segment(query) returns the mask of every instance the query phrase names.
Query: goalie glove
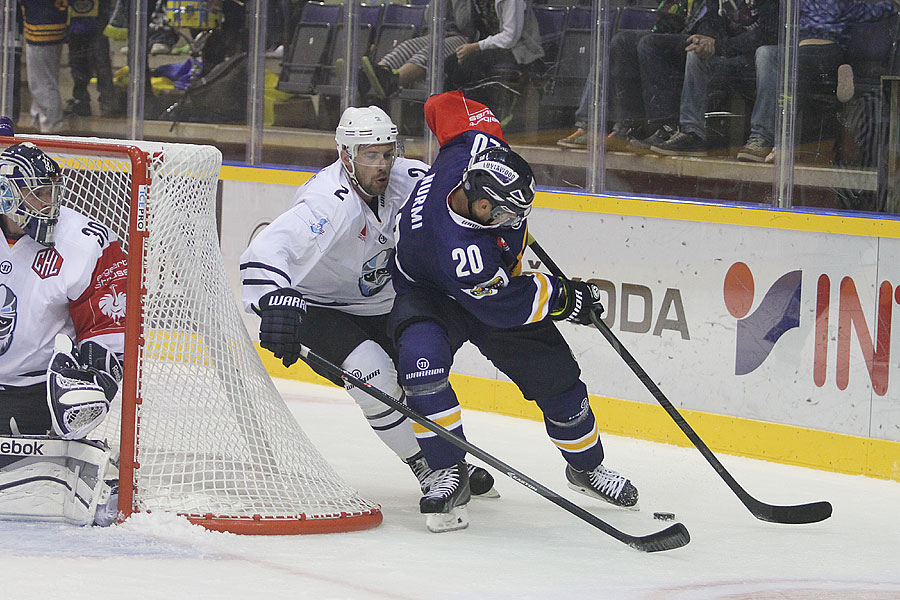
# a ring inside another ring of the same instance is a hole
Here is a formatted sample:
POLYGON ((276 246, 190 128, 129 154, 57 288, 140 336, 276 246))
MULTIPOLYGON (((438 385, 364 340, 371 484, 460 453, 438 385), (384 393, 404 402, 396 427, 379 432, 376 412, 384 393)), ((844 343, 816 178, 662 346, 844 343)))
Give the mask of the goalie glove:
POLYGON ((562 279, 562 287, 558 296, 555 309, 551 311, 550 317, 555 320, 565 320, 584 325, 592 325, 591 314, 593 311, 599 317, 605 310, 599 300, 601 292, 600 287, 592 283, 562 279))
POLYGON ((118 356, 103 345, 91 340, 85 340, 78 347, 78 358, 82 367, 88 368, 95 375, 96 383, 102 387, 107 400, 112 401, 118 391, 123 378, 123 366, 118 356))
MULTIPOLYGON (((76 352, 71 339, 63 334, 56 334, 54 350, 48 369, 47 390, 47 401, 51 416, 53 431, 64 440, 82 439, 92 430, 97 427, 109 411, 110 401, 107 396, 107 391, 98 381, 98 369, 83 366, 76 357, 76 352)), ((118 385, 111 376, 105 374, 112 381, 117 389, 118 385)))
POLYGON ((261 318, 260 329, 260 345, 273 353, 275 357, 281 359, 285 367, 289 367, 300 358, 299 349, 301 342, 301 325, 307 309, 307 304, 301 293, 292 288, 282 288, 263 295, 254 309, 261 318))

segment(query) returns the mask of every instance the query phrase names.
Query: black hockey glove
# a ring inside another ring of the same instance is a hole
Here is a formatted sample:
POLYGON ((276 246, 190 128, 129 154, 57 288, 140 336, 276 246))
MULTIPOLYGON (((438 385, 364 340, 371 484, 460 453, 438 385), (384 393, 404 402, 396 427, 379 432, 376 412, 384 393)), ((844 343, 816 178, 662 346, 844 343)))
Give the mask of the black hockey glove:
POLYGON ((82 365, 94 374, 96 383, 102 388, 107 399, 112 401, 118 390, 120 384, 123 379, 123 367, 119 356, 103 345, 91 340, 85 340, 78 347, 78 358, 82 365))
POLYGON ((592 283, 562 279, 563 287, 557 300, 557 306, 550 312, 550 317, 555 320, 567 320, 583 325, 591 325, 591 311, 599 317, 605 310, 599 300, 601 291, 599 287, 592 283))
POLYGON ((275 357, 281 359, 285 367, 289 367, 300 358, 299 350, 301 331, 301 324, 306 312, 307 304, 301 293, 291 288, 283 288, 267 293, 260 298, 258 305, 254 308, 261 318, 260 331, 260 343, 262 347, 272 351, 275 357))

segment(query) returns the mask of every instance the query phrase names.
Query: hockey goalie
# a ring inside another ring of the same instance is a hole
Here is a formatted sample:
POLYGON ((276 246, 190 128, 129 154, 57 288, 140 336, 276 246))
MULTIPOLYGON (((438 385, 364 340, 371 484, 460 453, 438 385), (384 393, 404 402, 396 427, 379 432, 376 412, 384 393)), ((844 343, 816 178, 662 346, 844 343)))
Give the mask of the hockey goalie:
POLYGON ((53 159, 31 143, 19 143, 0 151, 0 226, 8 242, 0 248, 0 519, 60 521, 80 525, 110 525, 117 516, 117 475, 111 451, 103 441, 88 440, 91 432, 105 418, 123 376, 120 356, 124 348, 126 259, 118 240, 106 226, 62 205, 65 191, 62 169, 53 159))

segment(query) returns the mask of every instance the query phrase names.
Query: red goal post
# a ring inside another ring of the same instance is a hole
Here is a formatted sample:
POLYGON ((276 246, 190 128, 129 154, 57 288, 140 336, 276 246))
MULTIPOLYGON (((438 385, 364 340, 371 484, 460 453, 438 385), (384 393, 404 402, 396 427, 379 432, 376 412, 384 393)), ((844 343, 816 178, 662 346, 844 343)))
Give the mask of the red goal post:
POLYGON ((121 397, 102 426, 90 435, 120 449, 119 508, 123 519, 137 512, 173 511, 211 530, 253 534, 290 534, 353 531, 377 526, 383 518, 379 506, 364 499, 341 479, 305 435, 264 369, 247 332, 226 277, 216 226, 216 195, 222 153, 212 146, 47 136, 0 138, 2 145, 31 140, 59 162, 66 176, 64 203, 108 227, 119 237, 128 258, 125 371, 121 397))

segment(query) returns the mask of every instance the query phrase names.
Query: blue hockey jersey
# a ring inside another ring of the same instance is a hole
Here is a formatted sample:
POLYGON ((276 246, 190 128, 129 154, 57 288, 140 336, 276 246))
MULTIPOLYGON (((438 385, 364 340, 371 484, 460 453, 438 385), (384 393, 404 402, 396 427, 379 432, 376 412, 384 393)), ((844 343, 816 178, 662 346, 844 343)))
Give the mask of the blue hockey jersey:
MULTIPOLYGON (((448 112, 448 106, 455 109, 460 92, 450 92, 428 99, 440 103, 441 110, 430 110, 426 104, 426 118, 443 145, 429 172, 419 181, 397 217, 393 283, 398 294, 406 293, 417 286, 433 289, 451 297, 476 318, 492 327, 509 328, 539 321, 547 317, 562 286, 558 278, 540 273, 521 274, 522 255, 526 244, 527 226, 525 222, 515 229, 485 227, 454 212, 449 205, 450 194, 460 185, 470 158, 489 145, 506 145, 495 119, 484 126, 469 115, 463 119, 448 112), (453 137, 433 123, 433 119, 446 119, 462 125, 453 137), (448 93, 459 95, 444 102, 448 93)), ((466 108, 471 109, 474 103, 467 101, 466 108)))

